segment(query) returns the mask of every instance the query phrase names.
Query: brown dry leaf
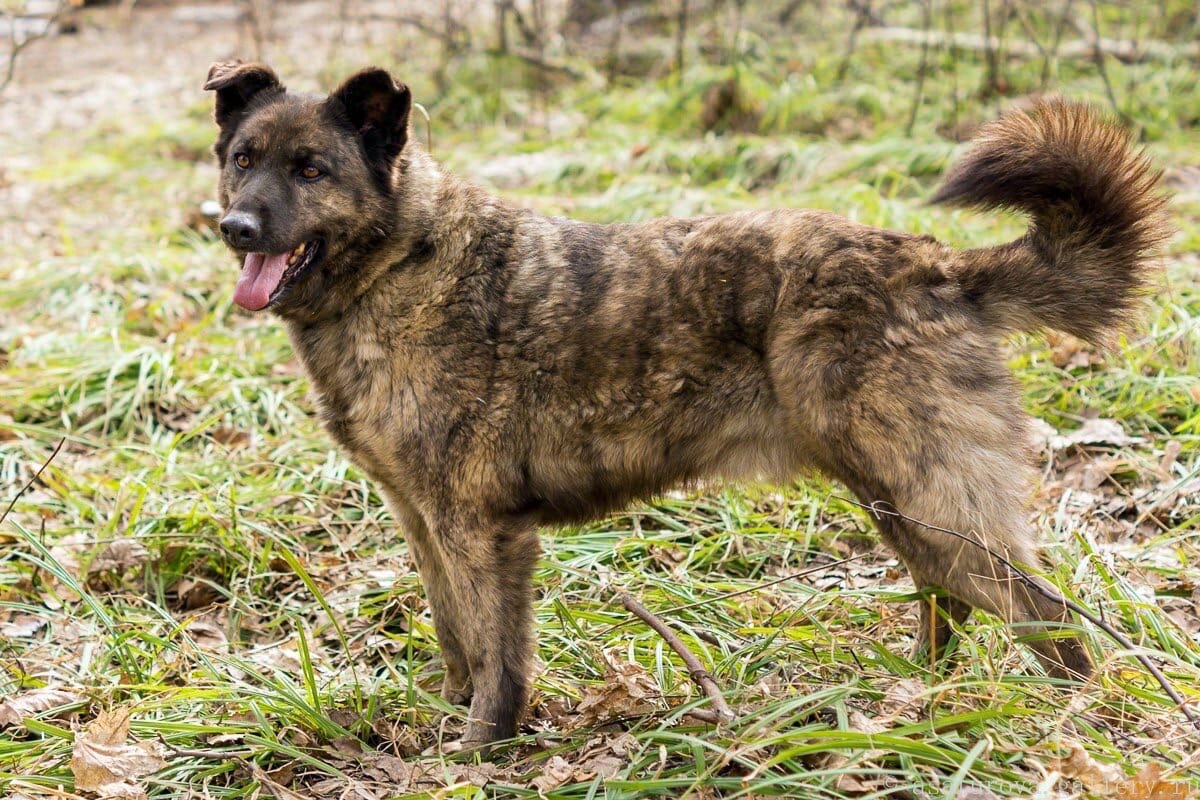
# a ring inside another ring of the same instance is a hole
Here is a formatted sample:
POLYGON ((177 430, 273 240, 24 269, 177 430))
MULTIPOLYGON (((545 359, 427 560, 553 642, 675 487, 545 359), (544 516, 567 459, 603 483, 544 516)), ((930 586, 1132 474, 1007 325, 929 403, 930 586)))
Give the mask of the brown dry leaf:
POLYGON ((89 546, 89 538, 87 534, 80 531, 62 537, 50 548, 50 552, 53 557, 68 573, 77 578, 82 577, 81 572, 80 558, 82 554, 89 546))
POLYGON ((252 776, 259 784, 261 788, 265 790, 266 794, 278 800, 312 800, 312 796, 302 795, 273 780, 261 767, 251 761, 249 764, 252 776))
POLYGON ((116 800, 144 800, 147 794, 136 782, 138 778, 159 770, 166 766, 158 744, 147 741, 128 744, 130 709, 120 709, 100 714, 80 732, 76 733, 72 754, 71 765, 76 790, 95 793, 101 798, 112 798, 116 800))
POLYGON ((1183 782, 1171 782, 1162 780, 1163 768, 1157 764, 1148 764, 1133 777, 1121 784, 1117 794, 1118 800, 1189 800, 1192 796, 1188 785, 1183 782))
POLYGON ((1080 781, 1088 791, 1100 794, 1111 794, 1127 779, 1123 771, 1117 764, 1103 764, 1094 760, 1078 743, 1071 745, 1070 753, 1066 758, 1051 760, 1050 767, 1068 778, 1080 781))
POLYGON ((1127 460, 1110 456, 1102 456, 1097 458, 1080 460, 1070 466, 1064 474, 1062 481, 1063 486, 1073 489, 1093 492, 1109 480, 1112 475, 1127 466, 1127 460))
POLYGON ((1121 447, 1139 443, 1144 440, 1140 437, 1130 437, 1116 420, 1098 417, 1086 420, 1078 429, 1065 434, 1059 433, 1050 437, 1047 443, 1051 450, 1062 450, 1079 445, 1100 445, 1121 447))
POLYGON ((1163 451, 1158 467, 1159 477, 1164 481, 1171 480, 1173 473, 1173 468, 1182 449, 1182 442, 1178 440, 1173 439, 1168 441, 1164 444, 1163 451))
POLYGON ((187 633, 201 650, 212 652, 224 652, 228 650, 228 640, 224 628, 215 621, 209 619, 197 618, 188 622, 186 626, 187 633))
POLYGON ((218 426, 212 430, 211 436, 215 441, 232 449, 236 449, 247 446, 251 443, 251 435, 249 432, 235 428, 231 426, 218 426))
POLYGON ((619 649, 603 653, 605 664, 605 685, 588 687, 575 709, 577 716, 573 727, 586 727, 629 715, 643 714, 653 709, 657 698, 662 694, 653 677, 639 663, 623 661, 619 649))
POLYGON ((987 788, 971 786, 961 787, 955 799, 956 800, 1000 800, 1000 798, 987 788))
POLYGON ((17 432, 12 426, 14 422, 13 418, 6 414, 0 414, 0 442, 7 441, 12 441, 18 438, 17 432))
POLYGON ((495 764, 486 762, 479 764, 448 764, 442 775, 447 777, 457 785, 468 783, 477 787, 482 788, 492 781, 498 770, 495 764))
POLYGON ((587 761, 575 770, 574 779, 578 782, 588 781, 598 776, 607 779, 616 776, 625 762, 616 755, 606 754, 601 754, 587 761))
POLYGON ((21 613, 13 615, 0 626, 0 635, 9 638, 25 638, 33 636, 47 624, 46 619, 33 615, 21 613))
POLYGON ((543 794, 560 786, 570 781, 575 770, 574 766, 561 756, 555 755, 545 765, 540 775, 531 781, 531 785, 543 794))
POLYGON ((122 573, 131 568, 143 564, 149 557, 149 550, 136 538, 122 538, 110 542, 88 566, 88 575, 105 572, 111 572, 122 573))
POLYGON ((848 716, 849 729, 853 731, 868 734, 874 734, 883 733, 889 730, 891 727, 882 720, 868 717, 860 711, 852 710, 848 716))
POLYGON ((927 691, 927 685, 922 681, 915 678, 907 678, 891 682, 886 690, 884 696, 879 703, 880 717, 887 720, 893 720, 901 718, 911 722, 919 719, 925 706, 925 695, 927 691))
POLYGON ((80 694, 67 690, 47 687, 24 692, 0 703, 0 728, 21 725, 24 719, 56 707, 82 702, 85 698, 80 694))
POLYGON ((1053 333, 1048 336, 1048 342, 1051 347, 1051 360, 1058 368, 1076 368, 1102 364, 1103 360, 1096 354, 1086 342, 1070 335, 1053 333))

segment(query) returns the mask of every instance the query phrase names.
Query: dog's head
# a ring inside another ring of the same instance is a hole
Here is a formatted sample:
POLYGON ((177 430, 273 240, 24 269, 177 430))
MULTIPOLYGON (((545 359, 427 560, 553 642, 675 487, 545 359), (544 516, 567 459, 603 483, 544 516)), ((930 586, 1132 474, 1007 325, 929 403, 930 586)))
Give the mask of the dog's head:
POLYGON ((242 272, 233 296, 236 303, 250 310, 269 308, 283 316, 316 317, 336 302, 343 276, 354 269, 361 254, 386 236, 393 222, 394 164, 405 146, 411 105, 410 90, 381 69, 364 69, 327 97, 288 93, 268 66, 236 61, 213 64, 204 88, 216 92, 215 117, 220 130, 215 149, 221 168, 219 194, 224 213, 219 225, 224 240, 242 262, 242 272))

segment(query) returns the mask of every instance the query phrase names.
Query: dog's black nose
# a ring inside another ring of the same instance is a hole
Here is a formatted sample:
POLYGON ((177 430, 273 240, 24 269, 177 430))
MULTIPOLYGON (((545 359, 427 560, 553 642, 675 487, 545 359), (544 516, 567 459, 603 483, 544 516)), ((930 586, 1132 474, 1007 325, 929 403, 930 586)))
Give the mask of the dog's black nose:
POLYGON ((249 250, 261 239, 261 226, 259 220, 254 216, 245 212, 232 212, 222 219, 219 226, 222 234, 226 241, 232 246, 249 250))

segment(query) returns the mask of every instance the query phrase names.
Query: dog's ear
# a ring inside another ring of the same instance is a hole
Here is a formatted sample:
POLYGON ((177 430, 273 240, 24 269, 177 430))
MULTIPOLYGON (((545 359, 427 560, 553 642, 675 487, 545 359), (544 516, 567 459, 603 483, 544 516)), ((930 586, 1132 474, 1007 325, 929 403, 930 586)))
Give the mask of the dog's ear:
POLYGON ((252 99, 264 92, 275 94, 282 93, 285 89, 273 71, 265 65, 235 60, 215 63, 210 67, 204 89, 216 92, 215 115, 216 121, 223 129, 236 120, 252 99))
POLYGON ((407 141, 408 123, 412 105, 411 93, 406 84, 396 82, 384 69, 367 68, 347 79, 330 97, 330 103, 339 104, 349 122, 361 138, 367 157, 372 163, 389 169, 407 141))

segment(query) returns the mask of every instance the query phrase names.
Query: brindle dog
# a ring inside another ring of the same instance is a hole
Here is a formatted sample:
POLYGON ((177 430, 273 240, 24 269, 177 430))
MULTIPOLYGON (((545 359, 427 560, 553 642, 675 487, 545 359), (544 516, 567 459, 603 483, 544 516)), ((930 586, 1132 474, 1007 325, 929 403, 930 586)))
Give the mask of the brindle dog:
POLYGON ((1036 538, 1025 511, 1031 483, 1026 416, 999 342, 1009 332, 1053 328, 1096 343, 1109 340, 1134 311, 1166 231, 1158 171, 1130 146, 1125 133, 1085 107, 1049 100, 989 124, 937 192, 933 201, 1025 211, 1033 222, 1024 237, 1000 246, 961 251, 933 239, 871 228, 822 211, 776 210, 606 226, 539 216, 447 174, 409 137, 410 90, 378 68, 358 72, 328 97, 288 93, 267 66, 236 62, 213 65, 205 88, 215 91, 223 236, 243 264, 234 301, 281 317, 319 397, 320 420, 353 461, 378 482, 410 545, 427 591, 447 669, 443 697, 471 706, 463 744, 479 746, 514 735, 527 700, 531 653, 531 576, 539 551, 537 527, 588 520, 673 487, 720 478, 782 481, 813 467, 845 483, 862 501, 906 515, 874 517, 883 537, 904 559, 917 586, 941 589, 916 630, 924 645, 938 650, 974 607, 1022 625, 1050 675, 1079 678, 1093 671, 1079 640, 1051 632, 1069 618, 1064 608, 1025 587, 983 551, 908 518, 974 535, 1016 563, 1037 564, 1036 538))

